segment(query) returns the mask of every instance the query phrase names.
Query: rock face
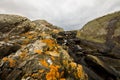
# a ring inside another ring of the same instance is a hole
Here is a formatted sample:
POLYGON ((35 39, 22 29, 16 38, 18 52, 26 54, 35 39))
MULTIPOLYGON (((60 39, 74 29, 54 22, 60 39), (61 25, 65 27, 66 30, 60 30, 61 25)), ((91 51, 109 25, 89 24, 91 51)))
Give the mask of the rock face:
POLYGON ((57 34, 62 31, 62 29, 54 26, 51 24, 43 20, 30 21, 30 20, 24 17, 19 16, 15 15, 9 15, 1 14, 0 17, 0 80, 86 80, 88 79, 87 75, 84 71, 82 65, 76 63, 73 58, 69 55, 68 51, 64 49, 64 47, 58 44, 56 38, 54 38, 55 34, 57 34))
MULTIPOLYGON (((78 37, 80 41, 79 45, 83 48, 87 50, 87 52, 84 52, 87 54, 84 59, 83 61, 86 61, 83 63, 87 63, 88 65, 94 73, 95 72, 101 79, 101 77, 105 80, 119 80, 120 78, 120 12, 115 12, 115 13, 104 16, 89 22, 84 26, 81 30, 77 31, 77 39, 78 37), (102 71, 103 71, 107 74, 105 79, 105 74, 104 75, 102 71), (113 78, 109 78, 111 76, 113 78), (109 76, 108 79, 107 76, 108 76, 109 76)), ((88 75, 88 77, 92 75, 88 74, 93 72, 91 72, 90 72, 89 68, 85 66, 85 70, 87 71, 88 75)), ((99 80, 101 80, 100 78, 99 80)))
POLYGON ((96 43, 95 49, 96 48, 98 48, 98 50, 104 53, 107 53, 105 52, 110 53, 112 54, 117 53, 115 54, 120 56, 119 54, 120 44, 119 39, 120 41, 120 26, 119 28, 120 24, 120 12, 115 12, 117 13, 110 14, 94 20, 90 22, 89 22, 79 31, 78 32, 77 37, 79 37, 81 39, 87 40, 87 41, 96 43), (102 47, 98 45, 103 45, 103 47, 102 47))
POLYGON ((119 58, 115 58, 115 57, 108 54, 104 54, 100 52, 96 49, 90 48, 93 47, 95 44, 92 43, 92 46, 91 43, 87 45, 88 41, 82 40, 76 37, 77 31, 64 31, 59 33, 56 36, 57 42, 61 45, 62 45, 64 49, 66 49, 71 57, 73 57, 74 61, 79 64, 82 64, 83 68, 87 74, 88 76, 88 80, 119 80, 120 78, 120 63, 119 65, 120 61, 119 58))

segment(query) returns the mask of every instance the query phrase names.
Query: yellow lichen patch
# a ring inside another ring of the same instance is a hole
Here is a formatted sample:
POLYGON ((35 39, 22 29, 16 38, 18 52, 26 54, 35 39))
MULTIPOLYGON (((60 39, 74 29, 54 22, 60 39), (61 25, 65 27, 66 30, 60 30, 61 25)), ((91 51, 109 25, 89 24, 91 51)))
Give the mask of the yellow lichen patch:
POLYGON ((35 79, 36 80, 41 80, 41 79, 44 74, 43 73, 45 72, 37 72, 35 73, 34 73, 30 75, 25 75, 28 76, 29 76, 35 79))
POLYGON ((34 53, 42 54, 42 50, 34 50, 34 53))
POLYGON ((56 65, 50 65, 50 73, 49 71, 46 75, 46 80, 59 80, 64 79, 60 77, 63 75, 63 71, 61 74, 59 71, 60 66, 56 65))
POLYGON ((37 73, 35 73, 33 74, 32 75, 33 78, 38 78, 39 76, 39 74, 37 73))
POLYGON ((21 35, 25 36, 32 35, 36 35, 36 32, 33 32, 29 31, 31 32, 27 32, 21 35))
POLYGON ((48 64, 45 59, 44 60, 40 60, 40 64, 46 67, 48 67, 48 64))
POLYGON ((23 52, 20 54, 20 58, 23 58, 27 56, 27 53, 25 52, 23 52))
POLYGON ((41 41, 45 43, 46 43, 49 48, 49 50, 51 50, 55 48, 56 46, 56 42, 52 39, 45 39, 41 41))
POLYGON ((45 71, 43 70, 39 70, 39 73, 43 73, 45 71))
POLYGON ((59 30, 54 29, 53 32, 54 33, 59 33, 59 30))
POLYGON ((46 54, 50 54, 48 55, 59 57, 60 54, 56 51, 46 51, 46 54))
POLYGON ((73 62, 71 62, 70 65, 72 68, 76 68, 77 66, 77 64, 73 62))

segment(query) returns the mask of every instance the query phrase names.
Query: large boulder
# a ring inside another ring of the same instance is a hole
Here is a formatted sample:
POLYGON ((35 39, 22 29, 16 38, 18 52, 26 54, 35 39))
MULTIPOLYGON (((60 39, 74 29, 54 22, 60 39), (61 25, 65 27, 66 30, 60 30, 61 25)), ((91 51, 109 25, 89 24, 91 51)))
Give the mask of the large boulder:
POLYGON ((0 22, 0 31, 2 36, 5 34, 8 34, 6 38, 6 35, 5 37, 1 37, 0 46, 0 80, 87 80, 87 75, 84 71, 82 65, 76 63, 73 58, 69 55, 67 50, 66 50, 56 42, 56 39, 51 36, 61 31, 62 30, 52 25, 49 25, 45 20, 45 23, 40 21, 33 21, 33 22, 26 18, 14 15, 0 15, 2 16, 0 22), (25 27, 28 27, 28 29, 24 31, 25 27), (4 20, 5 18, 5 22, 4 20), (40 26, 39 24, 40 22, 40 26), (8 33, 9 31, 9 35, 8 33))

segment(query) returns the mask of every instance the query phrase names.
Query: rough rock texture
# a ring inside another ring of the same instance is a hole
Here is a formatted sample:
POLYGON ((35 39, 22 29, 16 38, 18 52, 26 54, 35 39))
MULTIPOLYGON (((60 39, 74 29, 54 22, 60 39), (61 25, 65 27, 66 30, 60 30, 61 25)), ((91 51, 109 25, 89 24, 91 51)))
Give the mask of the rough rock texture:
POLYGON ((120 12, 115 12, 117 13, 110 14, 94 20, 90 22, 88 22, 79 32, 78 30, 77 37, 80 37, 78 38, 83 39, 89 42, 91 42, 92 45, 92 42, 97 44, 96 45, 95 47, 94 45, 94 48, 98 48, 98 50, 104 53, 108 52, 112 54, 116 53, 117 56, 118 54, 120 59, 119 51, 120 47, 120 41, 119 43, 120 37, 120 26, 119 28, 120 24, 120 12), (102 47, 98 45, 103 45, 102 47))
MULTIPOLYGON (((106 15, 106 16, 101 17, 92 21, 88 22, 81 30, 77 31, 77 39, 78 37, 80 41, 79 45, 87 51, 83 53, 85 53, 87 54, 84 59, 85 63, 87 63, 89 67, 89 69, 87 69, 85 65, 85 69, 87 72, 89 78, 89 73, 93 73, 89 71, 91 70, 90 69, 96 73, 101 79, 101 77, 105 80, 119 80, 120 78, 120 41, 120 12, 114 12, 116 13, 106 15), (105 74, 102 73, 104 72, 105 74)), ((101 80, 100 78, 99 80, 101 80)))
POLYGON ((4 14, 0 15, 0 80, 120 80, 120 12, 115 12, 117 13, 110 14, 94 20, 86 24, 81 30, 71 31, 65 31, 62 29, 51 24, 44 20, 39 20, 31 21, 27 18, 15 15, 6 15, 4 14))
POLYGON ((9 15, 1 14, 0 17, 0 80, 87 80, 87 75, 84 71, 82 65, 75 63, 74 59, 69 55, 68 51, 64 49, 64 47, 58 44, 56 40, 53 36, 63 30, 50 24, 43 20, 31 21, 28 19, 27 18, 15 15, 9 15))

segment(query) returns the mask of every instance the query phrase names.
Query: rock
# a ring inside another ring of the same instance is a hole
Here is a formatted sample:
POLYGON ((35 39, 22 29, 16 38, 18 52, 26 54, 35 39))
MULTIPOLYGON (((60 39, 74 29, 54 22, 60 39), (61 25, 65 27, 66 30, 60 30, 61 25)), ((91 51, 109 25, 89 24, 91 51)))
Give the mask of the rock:
POLYGON ((36 21, 32 21, 38 26, 40 26, 44 25, 44 26, 49 28, 52 29, 56 29, 60 31, 63 31, 63 29, 59 27, 53 25, 44 20, 34 20, 36 21))
POLYGON ((44 31, 48 33, 49 34, 51 34, 51 31, 55 33, 57 33, 61 31, 63 31, 63 29, 59 27, 53 25, 44 20, 34 20, 36 21, 31 21, 36 24, 37 28, 36 26, 36 29, 42 29, 39 31, 44 31))
POLYGON ((16 15, 10 15, 4 14, 0 14, 0 32, 4 33, 8 33, 9 34, 13 32, 18 32, 16 33, 20 32, 18 33, 22 32, 25 32, 30 29, 31 25, 30 27, 30 20, 24 17, 23 17, 16 15), (17 29, 17 28, 21 28, 22 29, 17 29))
POLYGON ((0 46, 0 59, 11 54, 12 53, 14 53, 22 47, 18 44, 12 43, 1 43, 0 46))
POLYGON ((119 35, 120 28, 119 30, 120 16, 120 12, 115 12, 117 13, 107 15, 92 21, 88 23, 80 30, 76 32, 77 31, 63 31, 59 33, 54 36, 57 40, 58 43, 64 47, 66 47, 63 49, 66 49, 71 57, 73 57, 74 61, 77 63, 82 64, 85 71, 88 75, 88 80, 119 80, 120 78, 120 66, 119 62, 120 56, 119 48, 120 50, 119 41, 119 37, 114 37, 114 35, 120 36, 119 35))
POLYGON ((85 41, 87 41, 86 43, 82 43, 87 45, 88 42, 88 45, 99 50, 100 51, 104 53, 110 53, 115 54, 120 57, 119 51, 120 47, 118 46, 120 46, 119 42, 120 30, 119 26, 120 24, 120 12, 115 12, 117 13, 110 14, 94 20, 87 23, 82 29, 77 32, 77 37, 85 41), (89 45, 89 43, 91 44, 93 45, 89 45))
MULTIPOLYGON (((105 74, 101 77, 104 78, 106 80, 106 76, 107 78, 107 80, 110 79, 115 80, 119 80, 120 74, 120 70, 119 72, 120 68, 117 66, 120 66, 119 62, 120 56, 120 51, 119 53, 120 46, 119 42, 120 30, 119 26, 120 22, 120 12, 115 12, 115 13, 104 16, 89 22, 84 26, 81 30, 77 31, 77 35, 76 35, 80 40, 80 41, 79 45, 83 48, 87 50, 89 49, 94 51, 91 52, 93 53, 87 52, 87 57, 86 55, 82 62, 84 63, 85 64, 89 65, 89 67, 91 67, 95 73, 99 73, 98 76, 103 74, 103 72, 100 71, 103 71, 107 74, 105 74), (100 60, 98 61, 94 60, 96 59, 91 58, 90 58, 89 54, 94 55, 94 58, 96 57, 97 60, 100 60), (83 62, 84 60, 87 62, 83 62), (99 66, 99 67, 97 66, 98 64, 99 66), (99 71, 97 70, 101 70, 99 71), (94 62, 91 62, 92 61, 94 62), (94 65, 96 66, 93 66, 94 65)), ((87 74, 88 72, 88 77, 91 76, 91 74, 90 76, 88 71, 87 74)))
POLYGON ((50 24, 43 20, 31 21, 28 19, 20 16, 14 15, 6 15, 2 14, 4 15, 0 15, 0 31, 2 34, 1 33, 0 50, 0 54, 1 58, 0 63, 0 80, 26 80, 30 79, 31 80, 64 80, 87 80, 87 75, 84 71, 82 65, 76 63, 73 58, 69 56, 68 52, 61 46, 57 43, 56 39, 52 37, 53 35, 59 33, 61 30, 61 28, 56 27, 51 24, 50 24))
POLYGON ((119 52, 120 46, 120 36, 119 24, 120 22, 120 12, 115 12, 117 13, 107 15, 92 21, 85 25, 81 30, 69 31, 65 31, 62 29, 51 24, 44 20, 39 20, 31 21, 27 18, 15 15, 11 15, 1 14, 0 17, 0 71, 0 80, 11 80, 45 80, 119 80, 120 78, 120 53, 119 55, 120 51, 119 52))
POLYGON ((87 55, 87 57, 85 57, 85 60, 88 64, 89 65, 94 67, 90 67, 94 70, 97 70, 95 72, 99 74, 100 72, 101 74, 103 70, 105 74, 100 76, 104 76, 106 80, 107 79, 110 79, 108 78, 115 80, 117 80, 120 76, 119 72, 118 72, 111 67, 107 65, 98 58, 95 56, 91 55, 87 55), (100 70, 95 69, 93 68, 97 68, 100 70))

